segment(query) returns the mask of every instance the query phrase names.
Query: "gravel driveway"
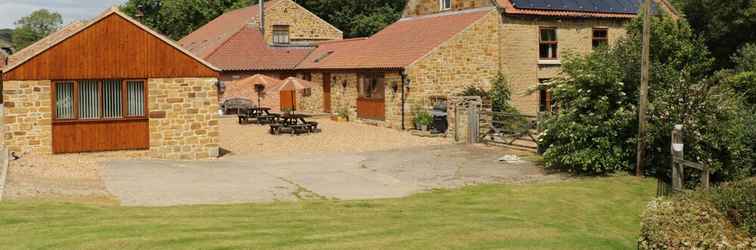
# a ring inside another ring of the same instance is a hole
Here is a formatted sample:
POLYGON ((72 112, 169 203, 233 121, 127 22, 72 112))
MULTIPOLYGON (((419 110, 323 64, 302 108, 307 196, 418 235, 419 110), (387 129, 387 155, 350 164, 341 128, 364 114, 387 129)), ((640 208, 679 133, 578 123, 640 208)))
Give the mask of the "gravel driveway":
POLYGON ((496 160, 501 156, 514 153, 501 148, 481 146, 441 145, 375 152, 331 154, 308 154, 285 157, 264 158, 258 157, 240 157, 215 161, 204 161, 198 162, 127 160, 112 161, 105 164, 103 179, 108 191, 120 199, 122 206, 160 206, 198 204, 215 204, 284 201, 306 199, 335 199, 346 200, 402 197, 434 188, 453 188, 471 184, 555 180, 563 177, 543 174, 542 169, 527 161, 515 163, 502 163, 496 160))

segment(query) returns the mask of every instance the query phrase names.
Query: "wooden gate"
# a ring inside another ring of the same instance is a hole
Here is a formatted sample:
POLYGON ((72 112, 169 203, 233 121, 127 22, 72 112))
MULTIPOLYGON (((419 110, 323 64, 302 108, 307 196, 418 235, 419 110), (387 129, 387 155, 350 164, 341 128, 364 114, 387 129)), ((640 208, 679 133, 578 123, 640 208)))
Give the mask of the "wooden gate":
POLYGON ((535 150, 538 149, 537 138, 539 133, 538 128, 538 117, 511 113, 501 112, 482 111, 480 117, 480 129, 481 133, 480 138, 482 142, 494 144, 499 144, 535 150))
POLYGON ((323 102, 324 112, 327 113, 332 113, 331 91, 331 77, 330 73, 324 73, 323 76, 323 102))
POLYGON ((281 111, 294 110, 296 110, 296 92, 294 91, 281 91, 280 94, 280 101, 281 111))
POLYGON ((385 120, 385 99, 378 99, 358 98, 357 103, 357 114, 358 118, 364 119, 377 120, 381 121, 385 120))

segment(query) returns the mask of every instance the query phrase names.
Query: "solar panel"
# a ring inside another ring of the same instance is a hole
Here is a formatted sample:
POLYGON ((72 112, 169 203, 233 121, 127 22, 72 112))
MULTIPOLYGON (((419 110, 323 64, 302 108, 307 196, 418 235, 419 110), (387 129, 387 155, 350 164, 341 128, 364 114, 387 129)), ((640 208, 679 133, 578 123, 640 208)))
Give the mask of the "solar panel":
POLYGON ((593 12, 612 13, 619 13, 636 14, 639 12, 640 6, 642 0, 512 0, 514 7, 522 9, 552 10, 593 12))

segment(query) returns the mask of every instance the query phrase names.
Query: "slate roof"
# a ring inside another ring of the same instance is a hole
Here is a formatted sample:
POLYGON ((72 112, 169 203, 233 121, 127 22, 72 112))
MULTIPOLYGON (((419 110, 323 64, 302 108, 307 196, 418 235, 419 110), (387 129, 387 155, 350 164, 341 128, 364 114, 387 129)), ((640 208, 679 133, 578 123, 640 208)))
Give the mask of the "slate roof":
POLYGON ((372 68, 376 69, 401 68, 408 66, 422 58, 436 48, 493 10, 493 7, 476 9, 422 16, 403 18, 374 35, 368 38, 326 42, 320 44, 297 68, 302 69, 359 69, 372 68))

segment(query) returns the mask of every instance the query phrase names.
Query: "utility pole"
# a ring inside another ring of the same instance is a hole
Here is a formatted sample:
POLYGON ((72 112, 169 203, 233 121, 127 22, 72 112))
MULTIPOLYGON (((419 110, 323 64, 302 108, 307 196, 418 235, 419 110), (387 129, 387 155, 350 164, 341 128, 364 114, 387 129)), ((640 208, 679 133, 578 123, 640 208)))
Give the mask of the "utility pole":
POLYGON ((643 168, 645 167, 645 156, 647 121, 646 117, 648 108, 648 87, 650 76, 650 38, 651 34, 650 30, 651 22, 651 4, 652 0, 645 0, 642 7, 643 19, 642 54, 641 71, 640 99, 639 104, 639 129, 637 151, 636 176, 641 176, 643 168))

